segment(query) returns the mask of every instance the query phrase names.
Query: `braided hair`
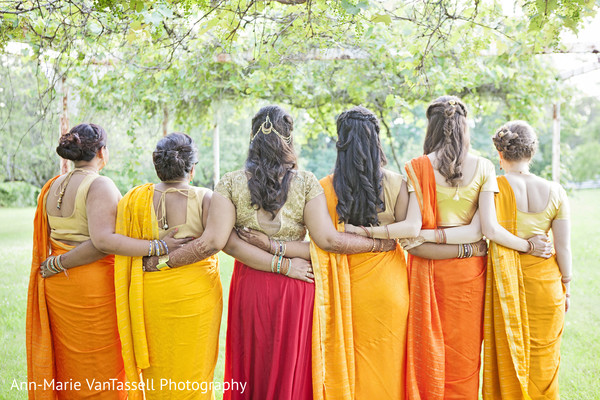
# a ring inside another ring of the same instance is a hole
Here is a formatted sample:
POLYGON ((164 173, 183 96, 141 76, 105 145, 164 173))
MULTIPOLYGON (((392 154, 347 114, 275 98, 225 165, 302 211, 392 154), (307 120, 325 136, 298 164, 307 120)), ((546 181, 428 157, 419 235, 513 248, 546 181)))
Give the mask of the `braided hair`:
POLYGON ((292 138, 293 124, 293 119, 287 112, 277 105, 270 105, 260 109, 252 119, 251 138, 247 159, 245 165, 245 170, 250 173, 248 185, 251 197, 251 205, 271 213, 274 218, 276 213, 286 202, 291 181, 296 168, 297 158, 294 151, 292 138))
POLYGON ((525 121, 516 120, 508 122, 498 129, 492 138, 494 144, 497 150, 502 153, 502 157, 508 161, 518 161, 532 158, 536 151, 538 142, 534 129, 525 121))
POLYGON ((424 145, 424 153, 427 154, 437 151, 438 165, 436 166, 440 173, 451 186, 456 186, 458 182, 462 179, 462 162, 467 154, 470 142, 466 118, 467 116, 467 109, 463 102, 455 96, 442 96, 432 102, 427 109, 426 116, 428 120, 428 125, 424 145))
POLYGON ((381 195, 383 191, 383 173, 382 168, 387 162, 386 158, 381 145, 379 135, 380 130, 379 122, 374 114, 364 107, 358 106, 344 112, 337 117, 337 128, 338 140, 336 144, 337 150, 337 156, 333 178, 333 184, 338 200, 336 208, 340 222, 349 223, 356 225, 379 225, 377 213, 385 208, 381 195))

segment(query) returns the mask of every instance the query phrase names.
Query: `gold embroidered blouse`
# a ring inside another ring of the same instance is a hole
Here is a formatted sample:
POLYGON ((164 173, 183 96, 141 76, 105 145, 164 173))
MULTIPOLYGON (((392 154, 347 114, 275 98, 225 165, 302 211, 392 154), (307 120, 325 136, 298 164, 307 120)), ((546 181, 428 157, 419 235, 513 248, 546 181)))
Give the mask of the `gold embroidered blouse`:
POLYGON ((248 178, 244 169, 225 174, 216 186, 215 191, 232 201, 236 208, 236 221, 235 226, 239 228, 246 227, 258 230, 277 240, 303 240, 306 235, 306 228, 304 224, 304 210, 305 204, 324 191, 315 176, 311 172, 298 170, 294 170, 294 176, 290 183, 287 200, 283 206, 277 213, 274 219, 270 221, 271 215, 263 210, 258 210, 251 205, 251 199, 248 184, 248 178))

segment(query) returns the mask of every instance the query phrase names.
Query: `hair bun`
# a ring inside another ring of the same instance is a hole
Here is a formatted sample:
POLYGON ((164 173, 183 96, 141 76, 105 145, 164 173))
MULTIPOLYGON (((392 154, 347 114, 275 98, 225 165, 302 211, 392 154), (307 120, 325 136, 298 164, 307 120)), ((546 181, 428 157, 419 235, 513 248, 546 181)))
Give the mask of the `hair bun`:
POLYGON ((525 159, 530 159, 536 151, 537 143, 537 139, 534 130, 530 125, 523 121, 511 121, 498 129, 492 138, 494 144, 497 150, 503 154, 503 158, 509 161, 515 161, 525 159))
POLYGON ((456 105, 452 104, 448 104, 444 109, 444 114, 446 118, 451 118, 455 115, 456 111, 456 105))

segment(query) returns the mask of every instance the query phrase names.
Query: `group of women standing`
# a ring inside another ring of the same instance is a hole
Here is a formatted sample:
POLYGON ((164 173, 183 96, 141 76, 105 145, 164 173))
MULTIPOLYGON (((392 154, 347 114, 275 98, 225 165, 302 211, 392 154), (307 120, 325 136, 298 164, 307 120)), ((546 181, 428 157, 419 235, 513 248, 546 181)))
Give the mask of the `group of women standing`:
POLYGON ((152 158, 161 183, 138 186, 122 198, 110 180, 97 174, 107 161, 106 132, 94 124, 81 124, 61 139, 57 152, 76 164, 72 172, 49 181, 42 190, 35 219, 34 252, 28 302, 27 339, 29 381, 107 381, 123 383, 69 390, 30 388, 30 398, 137 398, 158 399, 215 398, 212 385, 158 387, 158 381, 210 383, 214 378, 222 304, 222 293, 216 253, 222 249, 236 259, 229 293, 224 382, 247 383, 224 393, 224 399, 477 399, 479 391, 481 345, 485 338, 483 396, 487 399, 558 399, 559 347, 571 276, 568 201, 561 187, 530 174, 528 167, 536 146, 535 132, 525 121, 504 124, 493 137, 506 176, 496 179, 492 162, 470 153, 466 106, 456 97, 446 96, 433 101, 427 111, 428 124, 423 155, 406 163, 406 178, 384 168, 386 161, 379 137, 379 123, 372 111, 356 106, 337 117, 337 158, 333 174, 318 181, 311 173, 297 169, 291 116, 278 106, 264 107, 253 117, 247 161, 243 169, 225 174, 213 191, 189 186, 198 154, 190 137, 176 132, 160 140, 152 158), (547 239, 549 229, 553 231, 554 247, 547 239), (482 233, 490 242, 489 252, 482 233))

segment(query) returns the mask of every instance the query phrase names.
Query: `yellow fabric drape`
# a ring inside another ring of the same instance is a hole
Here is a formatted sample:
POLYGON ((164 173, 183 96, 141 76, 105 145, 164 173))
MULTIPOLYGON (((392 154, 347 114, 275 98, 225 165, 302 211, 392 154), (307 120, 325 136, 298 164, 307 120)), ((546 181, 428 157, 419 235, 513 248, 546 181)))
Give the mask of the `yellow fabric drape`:
MULTIPOLYGON (((214 393, 200 384, 212 381, 217 357, 219 332, 222 306, 222 296, 217 257, 213 256, 194 264, 169 270, 144 274, 142 266, 142 257, 115 256, 115 282, 118 324, 123 348, 122 352, 127 376, 132 388, 129 393, 129 398, 134 400, 143 398, 145 388, 145 397, 155 399, 173 397, 170 386, 161 387, 164 378, 175 385, 188 381, 197 383, 196 390, 188 390, 191 386, 186 386, 185 390, 175 389, 178 398, 214 398, 214 393), (143 380, 139 379, 142 371, 143 380)), ((116 232, 130 237, 149 240, 158 239, 159 229, 152 205, 154 191, 152 183, 133 188, 119 203, 116 227, 116 232)))
MULTIPOLYGON (((484 338, 484 376, 483 393, 484 399, 558 399, 558 367, 560 359, 559 349, 564 319, 564 292, 560 280, 561 276, 555 256, 546 259, 525 255, 491 242, 488 254, 488 271, 486 290, 484 338)), ((516 204, 513 191, 505 177, 498 177, 500 191, 495 197, 498 222, 512 233, 516 234, 516 204)))
MULTIPOLYGON (((315 304, 313 322, 313 386, 315 399, 404 399, 406 328, 408 308, 408 290, 406 266, 403 249, 399 245, 395 251, 383 253, 368 253, 352 255, 339 255, 326 252, 311 242, 311 255, 315 277, 315 304)), ((332 221, 339 231, 344 231, 343 224, 339 224, 336 210, 337 200, 332 181, 332 175, 320 180, 326 196, 328 208, 332 221)))

